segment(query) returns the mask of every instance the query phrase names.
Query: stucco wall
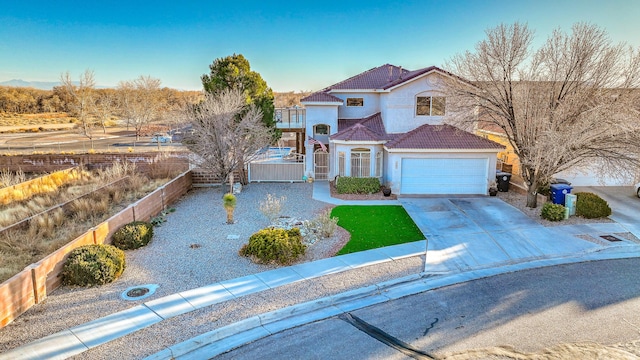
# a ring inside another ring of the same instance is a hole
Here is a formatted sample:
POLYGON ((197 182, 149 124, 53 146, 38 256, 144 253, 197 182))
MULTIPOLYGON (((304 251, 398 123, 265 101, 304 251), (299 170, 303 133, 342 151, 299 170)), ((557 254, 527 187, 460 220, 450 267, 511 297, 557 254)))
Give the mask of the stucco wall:
POLYGON ((476 134, 483 137, 505 146, 505 150, 498 153, 496 158, 500 159, 507 164, 512 165, 511 173, 520 176, 520 165, 519 160, 508 140, 504 136, 497 134, 481 130, 477 130, 476 134))
POLYGON ((437 96, 442 94, 437 92, 437 74, 430 74, 415 80, 381 95, 381 111, 384 124, 388 133, 403 133, 414 129, 419 126, 426 124, 436 125, 441 123, 445 120, 445 116, 416 116, 416 98, 419 94, 423 96, 437 96))
POLYGON ((380 96, 376 93, 335 93, 333 92, 330 94, 344 100, 344 104, 338 107, 338 117, 346 119, 354 119, 366 117, 376 113, 380 111, 380 96), (363 98, 363 106, 346 106, 347 102, 347 98, 363 98))
POLYGON ((329 133, 331 134, 337 132, 338 107, 337 105, 333 106, 325 105, 324 106, 318 105, 307 105, 306 110, 306 127, 305 125, 306 134, 313 137, 313 126, 320 124, 326 124, 330 126, 329 133))

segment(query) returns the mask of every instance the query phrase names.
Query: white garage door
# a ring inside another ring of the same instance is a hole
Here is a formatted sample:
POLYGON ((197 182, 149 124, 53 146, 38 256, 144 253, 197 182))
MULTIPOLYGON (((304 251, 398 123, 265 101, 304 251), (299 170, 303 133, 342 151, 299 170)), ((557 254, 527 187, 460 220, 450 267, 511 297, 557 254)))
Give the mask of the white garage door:
POLYGON ((486 194, 487 188, 487 166, 488 159, 484 158, 464 159, 432 159, 402 159, 402 169, 400 194, 486 194))

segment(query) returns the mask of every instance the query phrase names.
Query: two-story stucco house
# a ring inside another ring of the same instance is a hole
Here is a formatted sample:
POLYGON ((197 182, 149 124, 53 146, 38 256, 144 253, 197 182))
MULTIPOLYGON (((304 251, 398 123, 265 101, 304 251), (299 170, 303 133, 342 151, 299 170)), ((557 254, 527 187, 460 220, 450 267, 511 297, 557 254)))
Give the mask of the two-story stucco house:
POLYGON ((436 67, 428 67, 413 71, 387 64, 369 70, 312 94, 301 100, 306 108, 306 174, 319 180, 333 179, 337 176, 377 177, 397 194, 486 194, 491 181, 495 180, 496 154, 504 149, 502 145, 446 124, 447 114, 447 100, 442 92, 442 77, 452 77, 450 73, 436 67))

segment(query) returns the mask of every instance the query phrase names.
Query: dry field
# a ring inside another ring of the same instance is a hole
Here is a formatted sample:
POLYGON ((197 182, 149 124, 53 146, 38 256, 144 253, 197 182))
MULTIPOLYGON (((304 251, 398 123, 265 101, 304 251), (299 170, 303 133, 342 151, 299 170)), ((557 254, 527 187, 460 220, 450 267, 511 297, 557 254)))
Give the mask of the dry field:
POLYGON ((0 232, 0 282, 7 280, 30 264, 36 262, 98 224, 168 181, 170 178, 149 178, 145 175, 135 171, 135 167, 121 164, 116 164, 110 168, 93 172, 83 171, 57 187, 44 189, 22 199, 0 206, 0 230, 23 220, 23 225, 0 232), (66 206, 58 208, 58 204, 69 202, 66 206))
POLYGON ((53 124, 63 124, 76 123, 77 119, 68 115, 67 113, 52 113, 30 114, 26 114, 6 113, 0 112, 0 126, 24 126, 28 125, 36 128, 40 125, 53 124))

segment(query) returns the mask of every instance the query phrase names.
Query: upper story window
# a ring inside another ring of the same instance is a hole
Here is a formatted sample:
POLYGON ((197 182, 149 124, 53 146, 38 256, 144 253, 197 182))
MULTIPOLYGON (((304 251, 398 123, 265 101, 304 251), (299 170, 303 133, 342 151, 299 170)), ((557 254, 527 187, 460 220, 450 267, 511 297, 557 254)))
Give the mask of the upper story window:
POLYGON ((364 102, 363 98, 347 98, 346 101, 346 106, 363 106, 363 102, 364 102))
POLYGON ((445 97, 433 96, 418 96, 416 103, 416 115, 429 116, 441 116, 445 115, 445 109, 446 101, 445 97))
POLYGON ((329 129, 328 125, 321 124, 314 126, 314 134, 319 135, 328 135, 329 133, 329 129))

